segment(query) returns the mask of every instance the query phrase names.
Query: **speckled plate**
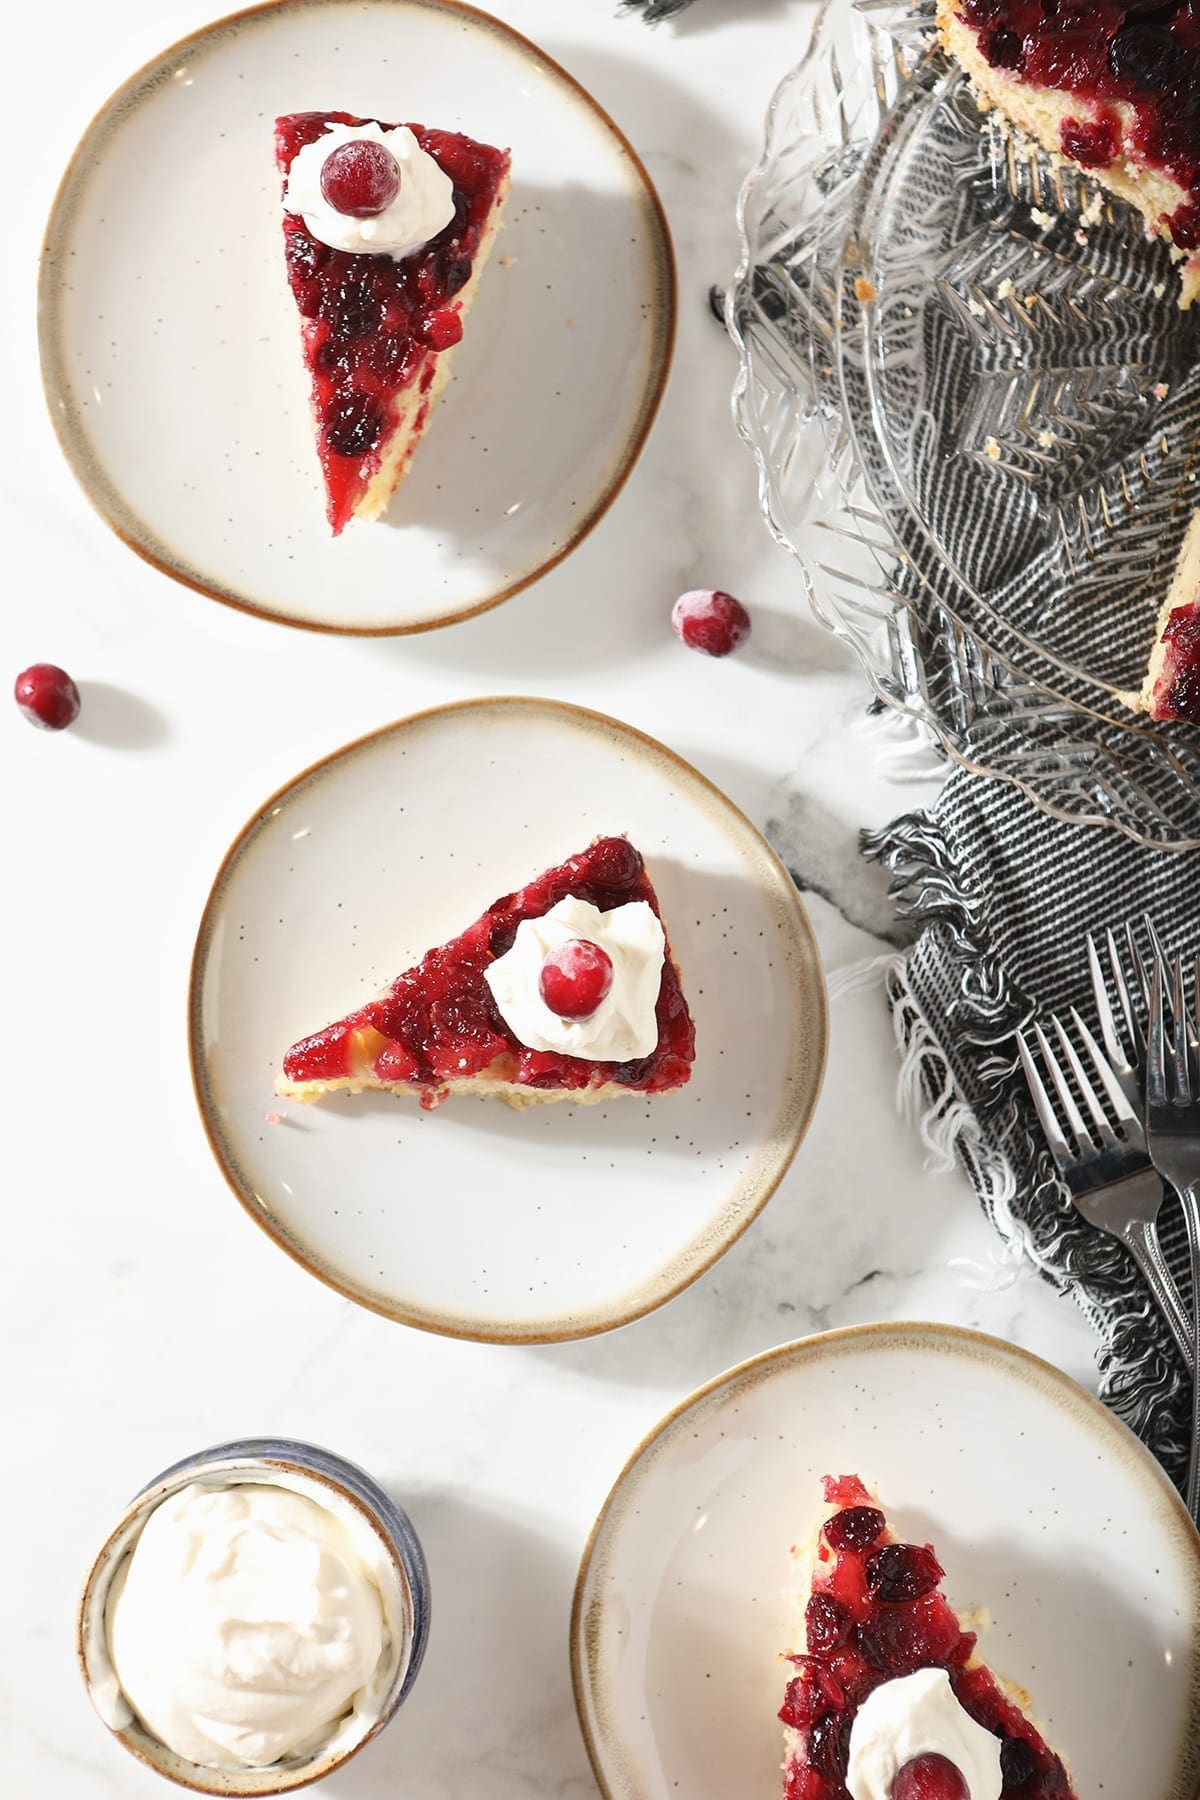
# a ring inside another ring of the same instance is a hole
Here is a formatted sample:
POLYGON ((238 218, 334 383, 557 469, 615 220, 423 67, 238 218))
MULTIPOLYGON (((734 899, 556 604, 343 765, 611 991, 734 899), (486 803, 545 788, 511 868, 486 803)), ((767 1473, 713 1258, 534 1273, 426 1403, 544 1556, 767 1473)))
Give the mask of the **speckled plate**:
POLYGON ((571 1640, 576 1700, 597 1779, 606 1800, 779 1800, 782 1738, 777 1718, 789 1669, 779 1658, 799 1635, 787 1595, 790 1546, 807 1539, 818 1511, 821 1475, 854 1471, 877 1488, 899 1534, 936 1544, 954 1604, 990 1611, 981 1649, 997 1673, 1028 1689, 1050 1739, 1072 1766, 1080 1797, 1194 1800, 1200 1789, 1200 1541, 1161 1468, 1112 1414, 1055 1368, 1000 1340, 943 1325, 878 1324, 825 1334, 774 1349, 716 1379, 675 1409, 638 1448, 617 1481, 585 1551, 577 1587, 571 1640))
POLYGON ((170 575, 215 598, 294 625, 344 632, 404 632, 447 623, 503 600, 567 555, 607 509, 635 461, 658 404, 671 355, 676 295, 669 232, 648 175, 621 132, 570 75, 507 25, 456 0, 288 0, 233 14, 164 51, 116 92, 86 131, 61 185, 44 242, 39 302, 42 365, 52 417, 68 459, 92 502, 125 542, 170 575), (455 359, 455 378, 384 521, 328 536, 294 306, 286 287, 271 128, 278 112, 334 109, 459 129, 512 149, 513 187, 502 232, 455 359))
POLYGON ((421 713, 351 745, 303 774, 267 802, 236 840, 218 876, 199 931, 190 998, 191 1052, 199 1106, 219 1164, 251 1216, 311 1271, 356 1300, 394 1318, 448 1334, 497 1341, 545 1341, 597 1333, 655 1308, 707 1269, 756 1217, 789 1165, 816 1100, 825 1053, 825 997, 811 932, 791 879, 757 831, 714 787, 662 746, 603 716, 544 700, 491 699, 421 713), (606 1107, 546 1106, 518 1114, 496 1101, 453 1099, 433 1114, 393 1095, 339 1095, 305 1108, 276 1101, 272 1084, 288 1044, 355 1007, 435 944, 459 932, 494 900, 603 834, 627 831, 648 860, 697 1025, 697 1061, 688 1087, 652 1102, 627 1098, 606 1107))

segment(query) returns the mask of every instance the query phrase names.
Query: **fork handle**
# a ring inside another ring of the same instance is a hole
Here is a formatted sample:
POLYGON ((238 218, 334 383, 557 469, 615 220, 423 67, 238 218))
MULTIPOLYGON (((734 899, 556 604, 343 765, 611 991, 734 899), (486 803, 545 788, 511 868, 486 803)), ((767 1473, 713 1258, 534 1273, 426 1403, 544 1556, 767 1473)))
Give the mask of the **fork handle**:
MULTIPOLYGON (((1200 1207, 1195 1184, 1189 1184, 1178 1189, 1187 1233, 1193 1296, 1193 1332, 1194 1354, 1200 1358, 1200 1207)), ((1191 1434, 1186 1493, 1187 1506, 1193 1520, 1197 1520, 1200 1503, 1200 1380, 1193 1369, 1191 1434)))
MULTIPOLYGON (((1183 1357, 1189 1374, 1195 1371, 1197 1350, 1192 1323, 1183 1304, 1178 1288, 1163 1257, 1154 1223, 1147 1221, 1127 1222, 1119 1234, 1141 1271, 1183 1357)), ((1200 1252, 1200 1222, 1197 1231, 1197 1248, 1200 1252)), ((1189 1227, 1189 1247, 1191 1243, 1191 1227, 1189 1227)))

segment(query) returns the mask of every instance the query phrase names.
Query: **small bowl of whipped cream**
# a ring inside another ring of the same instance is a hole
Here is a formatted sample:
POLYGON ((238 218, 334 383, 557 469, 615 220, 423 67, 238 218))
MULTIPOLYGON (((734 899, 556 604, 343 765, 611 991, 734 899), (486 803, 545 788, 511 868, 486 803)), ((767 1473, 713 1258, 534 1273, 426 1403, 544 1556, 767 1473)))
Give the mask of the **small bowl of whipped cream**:
POLYGON ((388 1723, 409 1692, 422 1662, 429 1626, 429 1589, 424 1554, 408 1517, 365 1472, 328 1451, 289 1440, 253 1439, 219 1446, 188 1457, 150 1482, 130 1505, 102 1547, 86 1579, 78 1616, 78 1654, 90 1698, 101 1719, 134 1756, 170 1780, 200 1793, 227 1796, 276 1795, 307 1785, 335 1771, 388 1723))

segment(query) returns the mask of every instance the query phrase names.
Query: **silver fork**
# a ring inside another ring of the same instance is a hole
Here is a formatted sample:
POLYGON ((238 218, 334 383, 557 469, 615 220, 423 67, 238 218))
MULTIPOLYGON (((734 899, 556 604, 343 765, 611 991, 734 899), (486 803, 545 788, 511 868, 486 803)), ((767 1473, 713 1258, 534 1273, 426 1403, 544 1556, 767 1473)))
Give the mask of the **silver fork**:
MULTIPOLYGON (((1193 1357, 1200 1353, 1200 1201, 1196 1195, 1200 1177, 1200 1072, 1197 1068, 1197 1045, 1190 1033, 1181 959, 1177 952, 1171 960, 1171 1025, 1169 1053, 1164 1013, 1165 959, 1156 943, 1151 985, 1146 1070, 1146 1138, 1153 1163, 1179 1194, 1187 1232, 1193 1296, 1193 1357)), ((1195 1519, 1200 1498, 1200 1381, 1194 1380, 1190 1451, 1186 1491, 1189 1511, 1195 1519)), ((1200 961, 1197 957, 1193 975, 1195 1008, 1200 1018, 1200 961)))
POLYGON ((1150 1161, 1140 1116, 1077 1010, 1071 1009, 1071 1020, 1107 1100, 1107 1111, 1062 1021, 1053 1014, 1049 1020, 1089 1116, 1091 1130, 1084 1121, 1066 1075, 1041 1025, 1033 1025, 1033 1035, 1058 1102, 1057 1111, 1038 1069, 1025 1031, 1017 1032, 1018 1053, 1052 1158, 1078 1212, 1094 1227, 1120 1240, 1135 1260, 1191 1371, 1196 1353, 1190 1320, 1159 1248, 1155 1222, 1162 1203, 1162 1184, 1150 1161))

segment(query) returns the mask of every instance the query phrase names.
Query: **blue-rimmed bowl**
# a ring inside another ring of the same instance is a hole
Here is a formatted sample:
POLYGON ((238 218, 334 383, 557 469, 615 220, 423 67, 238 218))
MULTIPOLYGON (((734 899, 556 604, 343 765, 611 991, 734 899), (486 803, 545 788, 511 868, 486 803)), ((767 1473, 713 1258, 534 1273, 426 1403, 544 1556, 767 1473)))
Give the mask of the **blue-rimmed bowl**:
POLYGON ((139 1492, 101 1548, 87 1576, 78 1612, 77 1651, 85 1683, 96 1712, 127 1750, 155 1772, 194 1792, 222 1796, 283 1795, 323 1778, 341 1766, 387 1725, 411 1690, 422 1661, 428 1636, 430 1609, 428 1574, 421 1546, 407 1514, 363 1470, 332 1452, 295 1440, 247 1439, 196 1452, 168 1468, 139 1492), (164 1500, 193 1482, 220 1484, 250 1482, 291 1487, 322 1505, 359 1531, 366 1525, 378 1540, 396 1576, 396 1604, 387 1654, 391 1663, 372 1718, 345 1721, 318 1750, 259 1769, 225 1770, 199 1765, 173 1752, 144 1729, 125 1698, 108 1654, 105 1618, 112 1581, 132 1550, 150 1513, 164 1500))

